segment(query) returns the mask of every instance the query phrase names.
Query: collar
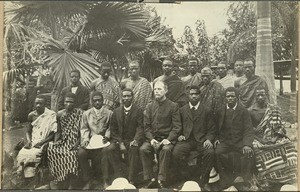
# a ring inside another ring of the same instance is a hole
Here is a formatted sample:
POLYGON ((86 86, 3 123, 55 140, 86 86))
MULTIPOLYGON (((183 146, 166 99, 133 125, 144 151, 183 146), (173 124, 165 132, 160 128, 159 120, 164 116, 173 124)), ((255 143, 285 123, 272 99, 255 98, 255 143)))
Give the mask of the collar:
MULTIPOLYGON (((237 106, 237 102, 234 107, 232 109, 235 110, 237 106)), ((230 109, 230 108, 227 103, 227 109, 230 109)))
POLYGON ((193 107, 195 107, 196 111, 197 110, 200 104, 200 101, 194 106, 189 102, 189 106, 191 110, 193 107))
POLYGON ((125 111, 129 111, 132 107, 132 103, 129 107, 126 107, 124 106, 125 111))
POLYGON ((94 112, 97 114, 98 114, 102 113, 103 109, 103 105, 100 109, 95 109, 97 108, 93 107, 94 112))
POLYGON ((156 101, 160 107, 162 104, 163 106, 164 102, 165 104, 168 99, 166 97, 166 99, 162 101, 157 101, 156 99, 156 101))

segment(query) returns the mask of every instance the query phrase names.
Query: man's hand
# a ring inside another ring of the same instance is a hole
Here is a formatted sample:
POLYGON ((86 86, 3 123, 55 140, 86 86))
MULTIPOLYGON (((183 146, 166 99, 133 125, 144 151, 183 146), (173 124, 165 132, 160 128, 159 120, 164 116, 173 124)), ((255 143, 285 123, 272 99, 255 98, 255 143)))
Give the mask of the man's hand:
POLYGON ((249 158, 251 158, 253 156, 253 152, 252 148, 248 146, 244 146, 243 149, 243 154, 249 158))
POLYGON ((138 146, 138 142, 135 140, 134 140, 130 142, 130 146, 136 146, 137 147, 138 146))
POLYGON ((213 147, 213 145, 210 140, 207 139, 203 144, 203 147, 206 149, 212 149, 213 147))
POLYGON ((171 142, 167 139, 163 139, 160 144, 167 145, 169 145, 171 142))
POLYGON ((154 146, 155 144, 159 144, 159 142, 157 140, 153 139, 150 141, 151 146, 154 146))
POLYGON ((89 142, 90 141, 84 141, 81 145, 81 147, 86 148, 88 146, 89 142))
POLYGON ((120 147, 121 153, 122 153, 126 152, 126 148, 123 142, 120 143, 120 147))
POLYGON ((217 139, 214 143, 214 148, 216 148, 219 143, 220 145, 220 141, 218 140, 217 139))
POLYGON ((43 145, 44 144, 40 142, 36 144, 33 146, 36 148, 41 148, 43 145))
POLYGON ((178 137, 178 141, 180 142, 186 140, 185 136, 181 135, 178 137))
POLYGON ((32 145, 32 144, 33 143, 29 142, 23 147, 26 149, 30 149, 32 145))

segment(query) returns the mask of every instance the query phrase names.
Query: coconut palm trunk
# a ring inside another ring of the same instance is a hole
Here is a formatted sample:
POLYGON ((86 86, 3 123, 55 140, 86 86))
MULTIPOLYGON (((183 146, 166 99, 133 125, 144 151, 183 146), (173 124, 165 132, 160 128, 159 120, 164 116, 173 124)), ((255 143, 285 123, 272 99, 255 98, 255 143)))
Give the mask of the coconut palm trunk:
POLYGON ((275 81, 274 74, 273 58, 272 47, 271 24, 271 2, 269 1, 258 1, 257 4, 257 36, 256 59, 256 74, 260 76, 265 79, 268 85, 269 89, 269 93, 270 103, 276 103, 275 81))

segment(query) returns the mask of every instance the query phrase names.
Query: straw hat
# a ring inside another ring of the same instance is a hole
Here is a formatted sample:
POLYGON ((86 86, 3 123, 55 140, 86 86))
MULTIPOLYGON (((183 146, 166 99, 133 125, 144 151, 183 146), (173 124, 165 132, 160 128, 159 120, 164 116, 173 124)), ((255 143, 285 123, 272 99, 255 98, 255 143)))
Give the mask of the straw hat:
POLYGON ((283 185, 280 190, 281 191, 298 191, 296 187, 292 185, 283 185))
POLYGON ((116 178, 112 183, 111 185, 106 188, 106 190, 116 190, 131 189, 136 189, 136 187, 128 182, 128 180, 124 178, 116 178))
POLYGON ((193 181, 189 181, 185 182, 181 190, 179 191, 201 191, 201 190, 197 182, 193 181))
POLYGON ((87 147, 85 148, 88 149, 97 149, 106 147, 110 145, 110 142, 108 142, 104 144, 103 141, 103 136, 101 135, 93 135, 91 138, 89 143, 87 147))

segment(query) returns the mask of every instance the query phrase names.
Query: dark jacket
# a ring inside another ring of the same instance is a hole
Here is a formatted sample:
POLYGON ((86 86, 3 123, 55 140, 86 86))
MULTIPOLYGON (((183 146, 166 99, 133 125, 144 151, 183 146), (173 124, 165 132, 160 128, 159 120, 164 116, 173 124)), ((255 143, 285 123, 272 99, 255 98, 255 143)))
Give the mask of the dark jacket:
POLYGON ((185 136, 186 140, 188 140, 192 132, 197 142, 203 143, 206 139, 209 139, 212 143, 215 138, 216 134, 216 126, 212 118, 213 118, 208 109, 204 106, 200 104, 198 108, 195 112, 194 118, 193 116, 189 104, 187 104, 181 108, 180 109, 180 113, 182 124, 181 134, 185 136))
POLYGON ((252 145, 254 138, 254 132, 251 120, 250 114, 246 108, 244 107, 239 103, 238 104, 236 108, 233 113, 232 120, 232 137, 230 140, 226 140, 226 138, 224 138, 225 132, 227 130, 224 129, 227 106, 224 107, 222 111, 221 109, 218 113, 217 124, 218 122, 218 132, 217 136, 221 143, 222 142, 226 142, 238 148, 242 148, 244 146, 248 146, 252 147, 252 145))
POLYGON ((133 104, 130 110, 127 115, 127 123, 125 126, 124 118, 125 114, 123 105, 117 108, 113 111, 113 113, 112 118, 110 124, 111 135, 112 141, 117 142, 123 142, 125 132, 131 137, 131 141, 134 140, 138 141, 140 143, 142 142, 144 137, 143 128, 143 112, 141 109, 134 105, 133 104))
MULTIPOLYGON (((76 95, 75 108, 80 108, 84 110, 87 110, 89 105, 89 89, 84 86, 80 84, 77 89, 76 93, 74 94, 76 95)), ((71 89, 72 87, 70 86, 68 86, 62 89, 60 96, 58 100, 58 110, 64 109, 64 101, 66 93, 71 92, 72 92, 71 89)))

